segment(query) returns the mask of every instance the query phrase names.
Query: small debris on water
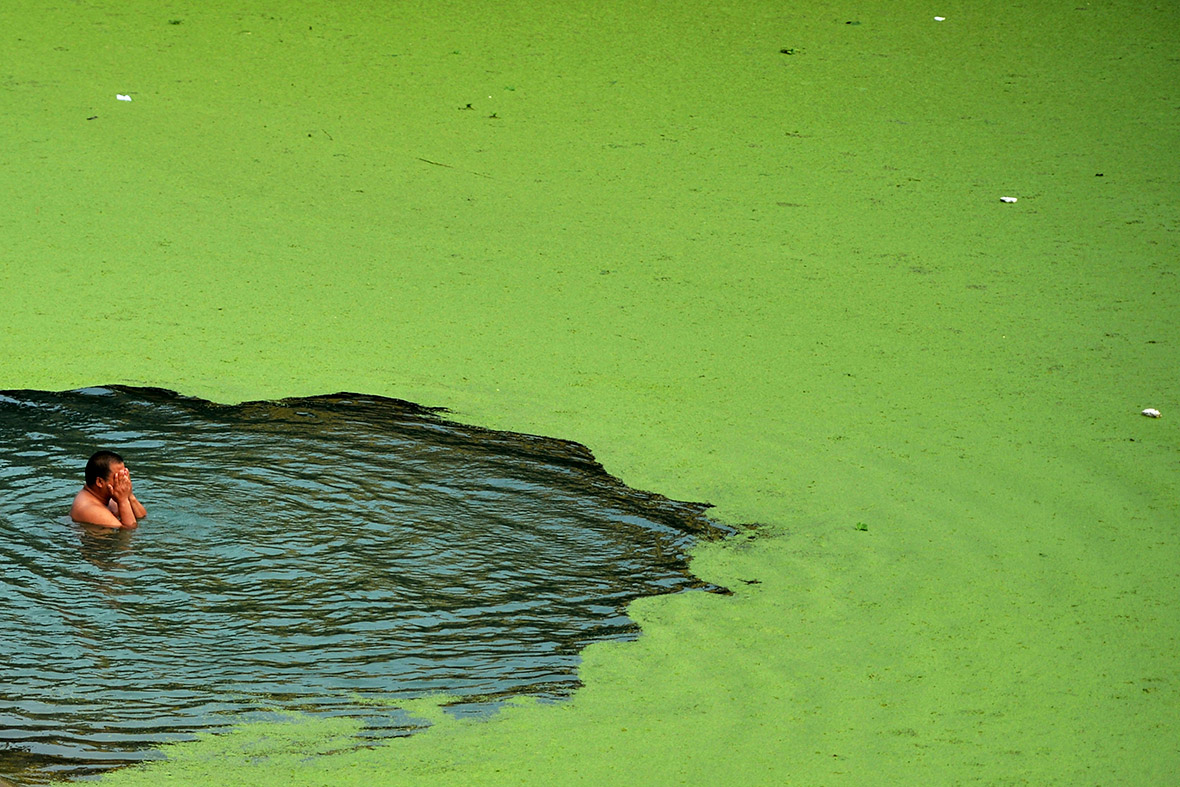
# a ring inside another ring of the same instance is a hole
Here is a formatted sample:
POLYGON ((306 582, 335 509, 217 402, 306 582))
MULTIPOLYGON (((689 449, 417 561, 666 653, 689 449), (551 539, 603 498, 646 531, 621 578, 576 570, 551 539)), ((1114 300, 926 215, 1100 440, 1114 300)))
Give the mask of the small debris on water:
POLYGON ((1005 203, 1016 203, 1019 199, 1016 197, 1007 196, 1003 196, 999 199, 1005 203))
POLYGON ((1154 418, 1161 418, 1161 413, 1158 409, 1152 408, 1147 408, 1142 411, 1142 415, 1147 417, 1154 418))
POLYGON ((117 94, 116 96, 117 100, 122 101, 132 101, 132 99, 129 95, 123 94, 117 94))
POLYGON ((934 16, 934 21, 940 22, 945 21, 946 18, 941 16, 934 16))

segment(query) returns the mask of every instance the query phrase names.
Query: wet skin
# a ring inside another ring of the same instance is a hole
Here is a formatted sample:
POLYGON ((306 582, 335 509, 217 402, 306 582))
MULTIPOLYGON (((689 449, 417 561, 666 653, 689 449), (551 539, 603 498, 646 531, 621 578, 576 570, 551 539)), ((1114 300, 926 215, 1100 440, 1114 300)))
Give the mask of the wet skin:
POLYGON ((139 520, 147 516, 146 510, 134 495, 129 471, 123 463, 113 463, 106 478, 97 479, 93 485, 87 485, 75 496, 69 516, 76 522, 115 528, 136 528, 139 520))

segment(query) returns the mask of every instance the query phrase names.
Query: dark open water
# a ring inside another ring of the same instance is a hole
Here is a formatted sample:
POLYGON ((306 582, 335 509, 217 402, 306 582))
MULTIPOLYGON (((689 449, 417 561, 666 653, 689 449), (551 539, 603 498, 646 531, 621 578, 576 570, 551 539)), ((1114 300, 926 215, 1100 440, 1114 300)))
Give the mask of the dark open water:
POLYGON ((351 394, 223 406, 158 390, 113 387, 61 393, 23 391, 0 394, 0 776, 32 782, 53 774, 81 776, 157 754, 153 745, 286 710, 364 719, 369 738, 407 734, 415 723, 401 712, 362 701, 407 699, 442 692, 462 697, 455 713, 484 713, 503 697, 523 693, 558 699, 574 689, 579 650, 593 640, 635 636, 622 607, 636 597, 702 586, 688 574, 682 555, 695 537, 716 537, 724 531, 703 514, 704 507, 630 489, 604 472, 584 447, 571 442, 460 426, 406 402, 351 394), (85 458, 100 446, 122 452, 149 516, 136 531, 88 530, 68 521, 68 505, 81 485, 85 458))

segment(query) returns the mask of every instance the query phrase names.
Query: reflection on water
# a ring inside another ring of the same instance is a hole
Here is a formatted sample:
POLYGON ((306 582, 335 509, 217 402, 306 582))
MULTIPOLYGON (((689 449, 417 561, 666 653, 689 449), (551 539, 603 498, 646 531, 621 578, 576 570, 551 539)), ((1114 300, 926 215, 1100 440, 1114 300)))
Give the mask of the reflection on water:
POLYGON ((396 700, 443 692, 465 698, 454 712, 477 712, 514 693, 560 698, 576 685, 577 652, 589 641, 634 635, 622 606, 634 597, 698 587, 681 558, 692 538, 721 534, 699 506, 632 490, 611 477, 576 443, 456 425, 409 403, 351 394, 223 406, 154 389, 104 388, 65 393, 7 392, 0 399, 0 774, 28 781, 59 771, 77 775, 156 755, 152 745, 284 710, 362 718, 371 737, 406 734, 415 723, 398 711, 365 700, 396 700), (76 526, 66 515, 88 455, 102 446, 122 452, 149 516, 135 531, 76 526))

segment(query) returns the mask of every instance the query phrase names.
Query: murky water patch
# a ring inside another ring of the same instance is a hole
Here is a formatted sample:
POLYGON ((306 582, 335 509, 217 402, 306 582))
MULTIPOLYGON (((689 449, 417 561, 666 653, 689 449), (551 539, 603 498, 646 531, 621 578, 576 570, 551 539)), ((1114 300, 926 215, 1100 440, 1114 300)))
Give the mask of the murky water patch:
POLYGON ((453 712, 479 712, 516 693, 558 699, 575 688, 578 651, 592 640, 635 636, 623 606, 636 597, 700 587, 682 559, 693 539, 726 532, 703 514, 705 507, 633 490, 606 474, 583 446, 560 440, 461 426, 406 402, 351 394, 224 406, 159 390, 113 387, 62 393, 21 391, 0 395, 0 773, 28 779, 61 771, 76 776, 151 756, 157 744, 290 710, 361 719, 369 737, 407 734, 417 722, 377 701, 408 699, 441 692, 464 698, 453 712), (87 456, 101 446, 122 452, 150 516, 134 532, 82 528, 66 516, 87 456))

